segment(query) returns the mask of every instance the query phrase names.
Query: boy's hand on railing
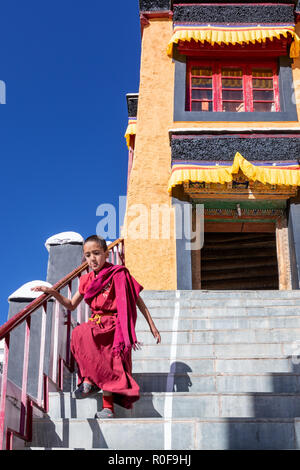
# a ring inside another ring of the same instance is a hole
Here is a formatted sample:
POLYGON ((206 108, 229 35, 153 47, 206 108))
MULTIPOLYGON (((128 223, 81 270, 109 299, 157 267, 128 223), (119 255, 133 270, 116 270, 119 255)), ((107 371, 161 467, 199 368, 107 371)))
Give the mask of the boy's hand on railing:
POLYGON ((80 302, 82 301, 83 297, 78 291, 73 295, 72 299, 70 299, 62 295, 61 295, 59 291, 52 287, 51 287, 40 285, 41 286, 36 286, 31 289, 31 290, 39 292, 42 292, 46 294, 50 294, 52 296, 64 307, 68 310, 72 311, 76 309, 80 302))
POLYGON ((40 292, 42 292, 48 294, 53 294, 53 290, 55 290, 51 287, 43 286, 36 286, 30 289, 33 291, 40 292))
POLYGON ((150 330, 152 334, 156 340, 156 342, 157 344, 161 342, 161 337, 159 332, 154 324, 152 324, 151 323, 150 330))

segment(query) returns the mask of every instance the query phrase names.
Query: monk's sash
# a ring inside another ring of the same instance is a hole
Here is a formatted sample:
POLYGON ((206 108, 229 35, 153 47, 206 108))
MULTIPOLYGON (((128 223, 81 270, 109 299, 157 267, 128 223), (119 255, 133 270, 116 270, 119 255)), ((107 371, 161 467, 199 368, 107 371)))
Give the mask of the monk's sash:
POLYGON ((125 266, 116 265, 106 262, 97 276, 90 284, 84 296, 84 300, 91 306, 92 299, 101 292, 108 283, 113 281, 115 290, 118 316, 117 314, 115 337, 114 335, 113 354, 117 356, 130 350, 139 348, 139 344, 136 337, 135 328, 137 315, 136 304, 139 294, 143 288, 131 275, 125 266))

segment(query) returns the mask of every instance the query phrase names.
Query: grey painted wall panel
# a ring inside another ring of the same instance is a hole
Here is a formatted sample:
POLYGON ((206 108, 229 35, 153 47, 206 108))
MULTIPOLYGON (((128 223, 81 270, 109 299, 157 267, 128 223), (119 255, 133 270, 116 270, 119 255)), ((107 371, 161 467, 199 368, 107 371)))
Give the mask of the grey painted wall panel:
POLYGON ((300 283, 299 281, 300 277, 300 205, 296 204, 291 204, 290 207, 288 226, 289 236, 290 251, 291 261, 292 283, 292 289, 300 289, 300 283))
POLYGON ((191 204, 179 200, 175 198, 172 198, 172 205, 176 207, 175 212, 176 245, 177 280, 177 289, 179 290, 192 289, 192 274, 191 255, 191 251, 186 249, 187 237, 189 241, 191 237, 191 230, 188 234, 188 227, 192 227, 191 211, 186 211, 184 217, 184 206, 187 206, 191 208, 191 204))

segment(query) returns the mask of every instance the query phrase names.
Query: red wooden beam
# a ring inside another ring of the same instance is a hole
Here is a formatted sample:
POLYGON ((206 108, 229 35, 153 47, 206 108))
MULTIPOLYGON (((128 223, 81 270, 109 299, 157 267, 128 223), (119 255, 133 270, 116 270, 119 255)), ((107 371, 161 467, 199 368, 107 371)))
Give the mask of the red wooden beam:
POLYGON ((213 45, 208 42, 201 43, 193 40, 189 41, 180 41, 177 46, 178 53, 185 55, 202 57, 215 55, 213 57, 226 57, 224 56, 233 57, 238 56, 242 53, 244 59, 246 53, 246 57, 258 57, 260 54, 263 58, 268 57, 275 57, 287 54, 287 49, 292 40, 291 38, 287 39, 279 40, 276 37, 272 42, 268 38, 265 43, 245 44, 244 45, 238 44, 221 45, 215 44, 213 45))

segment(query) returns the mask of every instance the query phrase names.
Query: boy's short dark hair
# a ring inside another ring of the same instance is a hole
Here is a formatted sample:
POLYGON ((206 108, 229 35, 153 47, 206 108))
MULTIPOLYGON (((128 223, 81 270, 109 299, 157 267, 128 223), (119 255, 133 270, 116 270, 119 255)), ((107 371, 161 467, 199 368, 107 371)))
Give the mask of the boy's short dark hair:
POLYGON ((90 236, 84 240, 84 244, 86 244, 88 242, 93 241, 99 244, 100 246, 103 250, 105 253, 107 250, 107 245, 105 239, 99 236, 95 235, 92 235, 90 236))

